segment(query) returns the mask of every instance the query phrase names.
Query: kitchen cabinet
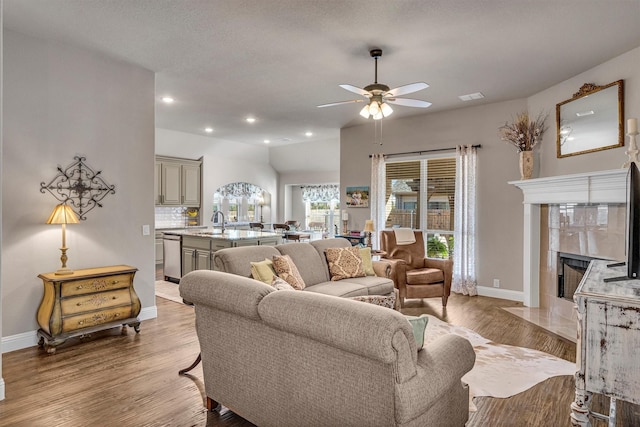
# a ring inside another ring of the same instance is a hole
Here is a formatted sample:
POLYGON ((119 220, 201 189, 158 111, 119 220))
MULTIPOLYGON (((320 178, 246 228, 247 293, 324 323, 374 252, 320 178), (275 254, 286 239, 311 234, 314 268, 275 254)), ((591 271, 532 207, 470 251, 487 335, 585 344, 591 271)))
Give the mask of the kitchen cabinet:
POLYGON ((159 206, 175 206, 200 207, 201 197, 201 169, 202 161, 159 156, 156 156, 155 173, 155 204, 159 206))
POLYGON ((194 270, 208 270, 212 269, 211 263, 212 253, 220 249, 232 247, 232 242, 228 241, 220 241, 207 238, 188 236, 183 236, 182 245, 182 276, 194 270))

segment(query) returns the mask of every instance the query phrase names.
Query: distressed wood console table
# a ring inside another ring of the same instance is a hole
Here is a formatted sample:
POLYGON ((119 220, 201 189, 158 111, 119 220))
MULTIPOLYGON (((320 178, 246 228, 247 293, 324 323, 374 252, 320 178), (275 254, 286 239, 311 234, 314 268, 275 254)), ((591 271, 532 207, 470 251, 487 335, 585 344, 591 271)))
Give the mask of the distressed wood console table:
POLYGON ((571 421, 573 426, 591 426, 590 417, 607 420, 610 426, 615 426, 617 399, 640 405, 640 360, 637 353, 640 348, 640 280, 626 280, 611 282, 604 282, 608 278, 626 276, 627 272, 626 266, 607 267, 613 262, 596 260, 591 262, 574 296, 577 310, 578 326, 575 384, 575 400, 571 405, 571 421), (590 411, 592 393, 603 394, 611 399, 609 416, 596 413, 590 411))

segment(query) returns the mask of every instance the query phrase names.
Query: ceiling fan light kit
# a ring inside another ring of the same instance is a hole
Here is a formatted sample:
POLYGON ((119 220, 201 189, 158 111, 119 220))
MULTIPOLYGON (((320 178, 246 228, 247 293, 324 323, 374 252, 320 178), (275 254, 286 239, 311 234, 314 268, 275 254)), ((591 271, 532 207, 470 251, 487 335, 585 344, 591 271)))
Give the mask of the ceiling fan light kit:
POLYGON ((375 59, 375 79, 374 83, 366 86, 363 89, 349 84, 338 85, 346 90, 360 95, 366 98, 366 100, 352 100, 329 103, 317 106, 320 108, 351 103, 368 102, 359 112, 362 117, 367 119, 370 117, 375 120, 379 120, 392 114, 394 109, 388 104, 393 104, 412 107, 425 108, 429 107, 431 103, 420 100, 404 98, 398 98, 399 95, 404 95, 428 88, 430 86, 423 82, 419 82, 406 85, 391 89, 386 85, 377 82, 377 60, 382 54, 382 49, 372 49, 369 54, 375 59))

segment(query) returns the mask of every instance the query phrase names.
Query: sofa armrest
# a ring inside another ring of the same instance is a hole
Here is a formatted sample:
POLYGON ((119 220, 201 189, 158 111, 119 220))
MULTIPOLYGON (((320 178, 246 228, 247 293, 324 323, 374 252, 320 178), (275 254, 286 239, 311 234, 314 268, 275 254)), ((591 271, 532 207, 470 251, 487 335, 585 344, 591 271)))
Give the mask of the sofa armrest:
POLYGON ((453 265, 453 260, 449 259, 424 258, 424 267, 431 268, 436 268, 442 270, 444 275, 444 295, 449 297, 451 288, 453 265))
POLYGON ((470 342, 466 339, 456 335, 451 334, 443 336, 428 344, 418 353, 418 374, 407 381, 398 386, 399 401, 403 403, 397 406, 397 419, 400 424, 414 418, 425 411, 438 399, 454 387, 462 386, 461 378, 474 367, 476 355, 470 342))
POLYGON ((390 263, 383 261, 372 261, 373 269, 375 273, 376 276, 381 277, 387 278, 391 278, 391 267, 390 263))

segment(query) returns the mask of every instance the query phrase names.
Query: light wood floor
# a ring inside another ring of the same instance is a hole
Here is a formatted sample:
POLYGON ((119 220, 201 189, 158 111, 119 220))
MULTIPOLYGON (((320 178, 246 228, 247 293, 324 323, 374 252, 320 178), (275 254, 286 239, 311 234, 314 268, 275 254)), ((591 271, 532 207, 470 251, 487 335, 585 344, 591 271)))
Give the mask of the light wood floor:
MULTIPOLYGON (((203 406, 204 391, 201 366, 194 369, 191 376, 178 376, 178 369, 188 366, 198 353, 199 348, 194 329, 194 314, 191 307, 157 297, 158 318, 144 321, 139 335, 130 330, 123 335, 119 328, 67 343, 51 357, 35 347, 8 353, 3 356, 3 376, 6 383, 6 399, 0 403, 0 426, 63 426, 67 427, 104 426, 132 427, 147 426, 252 426, 246 421, 226 409, 219 413, 207 413, 203 406)), ((468 297, 453 295, 445 312, 441 307, 439 299, 411 300, 404 312, 408 314, 431 313, 449 322, 471 328, 487 338, 503 343, 535 348, 572 361, 575 357, 575 344, 564 340, 502 310, 499 306, 513 306, 517 303, 483 297, 468 297)), ((569 405, 573 398, 573 377, 554 377, 510 399, 476 398, 478 411, 470 415, 468 426, 569 426, 569 405)), ((640 407, 620 402, 618 426, 640 426, 640 407)), ((601 399, 595 399, 594 408, 603 411, 601 399)), ((603 422, 596 422, 593 426, 605 426, 603 422)))

